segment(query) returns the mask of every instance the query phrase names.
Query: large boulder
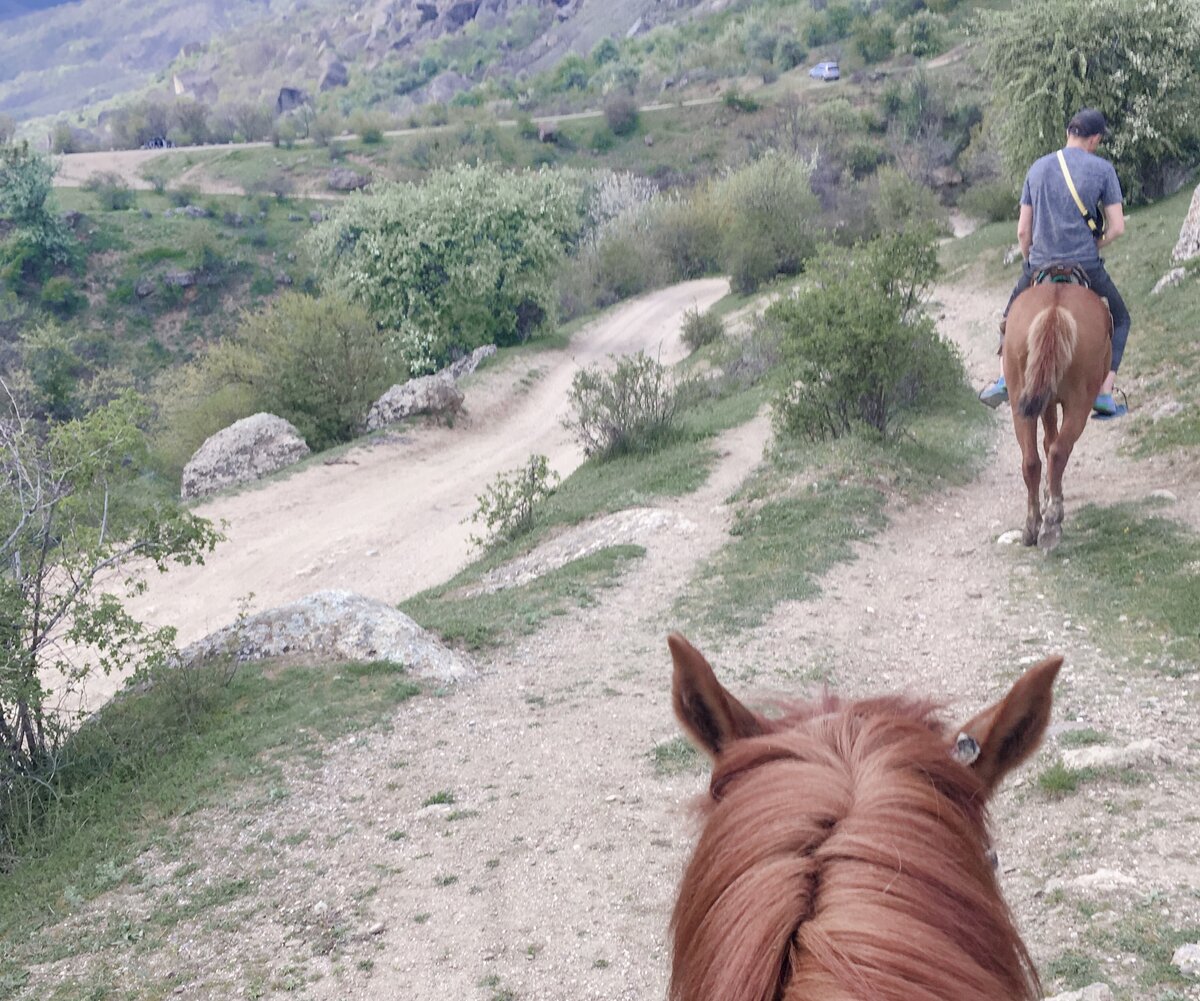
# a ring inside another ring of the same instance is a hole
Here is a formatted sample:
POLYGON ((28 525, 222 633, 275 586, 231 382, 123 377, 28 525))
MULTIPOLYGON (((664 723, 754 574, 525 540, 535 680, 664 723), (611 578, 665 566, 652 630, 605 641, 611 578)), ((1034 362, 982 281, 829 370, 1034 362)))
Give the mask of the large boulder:
POLYGON ((275 112, 277 116, 282 115, 296 108, 311 103, 308 95, 303 89, 287 86, 280 88, 276 101, 275 112))
POLYGON ((347 86, 349 82, 349 73, 345 65, 341 61, 333 60, 326 65, 319 82, 319 90, 324 92, 334 88, 347 86))
POLYGON ((230 486, 256 480, 270 473, 293 464, 309 454, 309 448, 293 425, 281 418, 267 413, 259 413, 243 419, 209 437, 186 464, 182 478, 181 497, 185 499, 205 496, 230 486))
POLYGON ((323 590, 284 606, 251 615, 186 647, 181 653, 184 665, 191 665, 226 656, 242 662, 300 654, 317 655, 325 661, 389 661, 404 665, 411 676, 446 683, 462 680, 476 674, 472 664, 446 646, 390 604, 346 591, 323 590))
POLYGON ((1172 254, 1173 262, 1180 263, 1189 260, 1200 254, 1200 185, 1195 190, 1186 218, 1181 228, 1180 236, 1172 254))
POLYGON ((454 380, 458 380, 474 372, 480 363, 485 359, 493 356, 498 352, 495 344, 488 344, 475 349, 472 353, 455 361, 446 369, 454 380))
POLYGON ((369 177, 347 167, 335 167, 328 172, 327 183, 331 189, 339 191, 350 191, 359 189, 366 186, 371 181, 369 177))
POLYGON ((464 395, 447 369, 435 374, 412 379, 405 383, 392 386, 369 410, 365 424, 369 431, 377 430, 409 417, 420 415, 442 416, 457 413, 461 408, 464 395))

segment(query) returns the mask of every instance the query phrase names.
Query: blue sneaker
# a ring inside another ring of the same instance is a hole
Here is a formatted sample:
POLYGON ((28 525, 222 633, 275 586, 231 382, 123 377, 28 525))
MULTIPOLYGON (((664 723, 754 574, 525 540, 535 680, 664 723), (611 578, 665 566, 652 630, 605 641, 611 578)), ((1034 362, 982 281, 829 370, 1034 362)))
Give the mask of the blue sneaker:
POLYGON ((996 408, 1008 401, 1008 392, 1004 377, 1002 376, 979 393, 978 398, 983 404, 991 408, 996 408))
POLYGON ((1101 393, 1096 399, 1093 405, 1093 409, 1096 414, 1104 416, 1114 416, 1117 412, 1117 406, 1111 393, 1101 393))

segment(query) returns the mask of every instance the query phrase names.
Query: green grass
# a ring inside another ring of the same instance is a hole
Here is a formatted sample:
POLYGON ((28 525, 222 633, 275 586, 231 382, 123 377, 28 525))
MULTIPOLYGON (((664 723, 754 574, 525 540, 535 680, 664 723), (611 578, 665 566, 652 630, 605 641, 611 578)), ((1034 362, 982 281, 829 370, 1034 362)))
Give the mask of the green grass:
MULTIPOLYGON (((234 792, 252 801, 269 802, 288 792, 282 784, 282 762, 320 763, 326 748, 341 735, 383 724, 400 704, 421 691, 399 664, 379 662, 316 667, 242 666, 227 686, 213 674, 165 677, 148 690, 117 699, 66 743, 62 767, 39 825, 16 833, 15 863, 0 881, 0 934, 7 958, 0 964, 0 982, 19 980, 24 966, 44 960, 46 949, 84 950, 87 943, 74 940, 55 946, 39 931, 52 926, 87 899, 137 878, 131 862, 154 845, 169 858, 187 859, 188 835, 172 828, 178 817, 228 800, 234 792)), ((249 882, 235 879, 192 894, 186 906, 172 901, 154 911, 153 927, 168 927, 199 909, 219 907, 248 892, 249 882)))
POLYGON ((1116 953, 1135 958, 1137 962, 1134 968, 1136 983, 1140 990, 1120 993, 1130 998, 1156 996, 1148 993, 1157 988, 1186 985, 1190 982, 1171 962, 1172 955, 1180 945, 1200 939, 1200 926, 1172 927, 1160 912, 1159 907, 1152 902, 1139 905, 1135 910, 1114 923, 1089 928, 1085 938, 1106 956, 1116 953))
POLYGON ((1066 990, 1077 990, 1094 983, 1105 981, 1104 970, 1100 962, 1092 956, 1076 950, 1068 950, 1043 965, 1039 972, 1042 979, 1047 986, 1052 985, 1060 986, 1066 990))
POLYGON ((1122 504, 1109 507, 1086 506, 1073 515, 1053 560, 1041 562, 1037 581, 1075 616, 1079 616, 1110 650, 1120 650, 1127 657, 1170 674, 1188 674, 1200 669, 1200 573, 1200 537, 1143 505, 1122 504))
POLYGON ((1058 741, 1063 747, 1075 748, 1099 745, 1107 743, 1110 739, 1109 735, 1089 727, 1084 729, 1066 731, 1058 735, 1058 741))
POLYGON ((939 489, 970 480, 982 463, 987 425, 962 396, 940 412, 912 419, 905 435, 895 442, 883 442, 870 434, 854 434, 828 444, 780 443, 770 464, 762 468, 735 496, 735 521, 730 542, 701 568, 688 590, 676 605, 676 612, 698 633, 730 634, 759 625, 781 601, 809 599, 820 592, 820 579, 832 565, 853 558, 853 544, 873 536, 887 524, 886 508, 894 500, 917 501, 939 489))
POLYGON ((704 769, 706 762, 689 741, 682 737, 677 737, 655 746, 649 754, 655 773, 660 776, 669 776, 689 772, 698 772, 704 769))
POLYGON ((640 546, 614 546, 568 564, 528 584, 487 594, 464 595, 461 590, 478 580, 478 565, 469 568, 446 584, 423 592, 400 605, 406 614, 449 641, 461 643, 472 650, 498 645, 515 637, 535 632, 549 617, 567 614, 571 609, 595 603, 597 590, 613 586, 629 562, 645 554, 640 546))
POLYGON ((1095 776, 1097 772, 1093 769, 1073 769, 1057 761, 1040 772, 1037 778, 1038 788, 1048 796, 1055 799, 1064 797, 1077 791, 1081 783, 1095 776))

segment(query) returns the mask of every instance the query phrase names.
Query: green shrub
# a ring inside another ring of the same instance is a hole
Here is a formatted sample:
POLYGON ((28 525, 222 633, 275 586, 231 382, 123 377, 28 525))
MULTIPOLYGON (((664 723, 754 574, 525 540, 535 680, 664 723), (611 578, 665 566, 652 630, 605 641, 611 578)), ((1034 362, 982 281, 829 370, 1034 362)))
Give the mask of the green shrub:
POLYGON ((43 308, 63 318, 73 315, 87 303, 86 297, 76 289, 70 278, 63 276, 50 277, 43 285, 40 296, 40 303, 43 308))
POLYGON ((688 348, 693 351, 723 338, 725 334, 724 320, 712 310, 701 312, 695 307, 685 310, 681 334, 681 339, 688 348))
POLYGON ((318 146, 329 147, 333 140, 345 131, 346 125, 344 118, 338 111, 332 109, 319 112, 313 118, 309 126, 309 135, 318 146))
POLYGON ((959 197, 959 207, 968 215, 986 222, 996 222, 1015 221, 1018 215, 1019 203, 1019 193, 1011 181, 997 180, 972 185, 959 197))
POLYGON ((554 274, 567 246, 576 238, 580 226, 578 186, 550 172, 503 173, 493 166, 460 167, 432 174, 423 184, 388 185, 346 202, 336 215, 312 231, 311 246, 329 287, 363 303, 383 326, 434 339, 433 362, 440 367, 454 355, 491 342, 503 346, 520 342, 547 326, 554 307, 554 274))
POLYGON ((79 383, 87 368, 76 352, 70 336, 56 323, 51 321, 32 327, 22 333, 20 344, 21 359, 31 382, 31 403, 35 416, 64 420, 74 417, 77 411, 79 383))
POLYGON ((947 46, 948 21, 944 16, 929 10, 921 10, 904 20, 898 25, 895 38, 897 50, 920 59, 930 58, 939 55, 947 46))
POLYGON ((772 150, 758 160, 727 176, 716 185, 713 193, 723 218, 723 257, 735 290, 750 293, 777 274, 796 274, 814 250, 816 223, 819 205, 810 188, 811 164, 792 154, 772 150))
POLYGON ((721 266, 722 250, 722 222, 719 208, 709 189, 704 187, 686 196, 661 199, 657 204, 652 217, 650 235, 657 258, 664 264, 672 278, 676 280, 690 279, 717 272, 721 266))
POLYGON ((605 100, 603 110, 606 123, 613 134, 619 136, 628 136, 636 130, 639 118, 639 111, 637 103, 632 94, 625 92, 613 92, 605 100))
POLYGON ((84 190, 91 192, 95 195, 101 208, 111 211, 126 210, 133 207, 136 201, 135 194, 120 175, 112 171, 94 173, 88 177, 83 186, 84 190))
POLYGON ((197 187, 190 185, 181 185, 171 189, 166 193, 169 201, 176 207, 185 207, 194 203, 200 198, 200 192, 197 187))
POLYGON ((486 536, 470 535, 471 542, 482 549, 496 542, 509 540, 529 531, 533 525, 535 508, 553 493, 559 479, 559 475, 549 468, 546 455, 532 454, 523 467, 508 473, 500 473, 477 499, 478 506, 469 518, 472 523, 482 522, 486 530, 486 536))
POLYGON ((372 403, 402 374, 388 335, 380 330, 364 308, 333 295, 317 299, 289 291, 260 312, 246 317, 233 338, 212 351, 205 364, 216 383, 241 384, 248 388, 257 409, 274 413, 292 422, 315 451, 356 436, 372 403))
POLYGON ((349 130, 359 135, 363 142, 367 144, 377 144, 382 141, 384 133, 390 124, 386 117, 380 114, 359 110, 352 115, 348 123, 349 130))
POLYGON ((782 70, 789 70, 801 65, 807 57, 807 51, 799 39, 789 35, 785 35, 778 38, 772 58, 775 65, 782 70))
POLYGON ((946 210, 940 204, 935 193, 897 168, 888 166, 880 168, 875 174, 876 190, 871 203, 880 231, 885 233, 914 228, 920 229, 932 225, 948 234, 949 228, 946 210))
POLYGON ((895 46, 895 24, 886 14, 876 13, 856 21, 853 30, 853 42, 866 63, 875 63, 888 59, 893 53, 895 46))
POLYGON ((740 113, 752 113, 760 110, 761 105, 757 100, 748 95, 743 95, 737 88, 730 88, 722 93, 722 102, 727 108, 740 113))
POLYGON ((952 346, 940 338, 920 304, 938 270, 933 232, 908 231, 888 235, 850 249, 827 249, 810 266, 811 283, 802 293, 772 305, 766 316, 780 327, 783 361, 781 367, 782 388, 772 403, 778 431, 815 439, 841 436, 862 423, 884 436, 894 435, 904 412, 936 403, 964 379, 962 364, 952 346))
POLYGON ((599 367, 590 367, 575 374, 569 396, 573 414, 563 422, 575 435, 586 455, 607 458, 623 453, 650 450, 672 431, 676 412, 676 388, 666 368, 641 351, 635 355, 618 358, 614 369, 608 373, 599 367))

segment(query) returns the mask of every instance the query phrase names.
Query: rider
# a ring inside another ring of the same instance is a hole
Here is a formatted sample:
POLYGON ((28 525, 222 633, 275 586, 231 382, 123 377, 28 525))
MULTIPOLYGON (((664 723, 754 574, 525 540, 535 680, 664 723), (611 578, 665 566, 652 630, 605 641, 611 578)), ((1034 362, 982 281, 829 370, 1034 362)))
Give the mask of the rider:
MULTIPOLYGON (((1103 235, 1095 238, 1070 191, 1056 152, 1038 159, 1027 172, 1022 192, 1017 234, 1024 262, 1021 275, 1005 309, 1005 319, 1017 295, 1031 285, 1036 270, 1062 261, 1080 264, 1086 272, 1093 291, 1107 299, 1113 320, 1111 369, 1093 406, 1097 414, 1116 414, 1112 391, 1130 327, 1130 317, 1124 302, 1106 270, 1098 251, 1122 235, 1125 227, 1120 184, 1112 164, 1094 153, 1109 130, 1102 112, 1085 107, 1068 122, 1066 144, 1062 152, 1083 206, 1104 205, 1103 235)), ((979 393, 980 401, 993 408, 1008 400, 1007 389, 1003 376, 979 393)), ((1005 321, 1001 320, 1000 331, 1003 338, 1005 321)))

